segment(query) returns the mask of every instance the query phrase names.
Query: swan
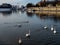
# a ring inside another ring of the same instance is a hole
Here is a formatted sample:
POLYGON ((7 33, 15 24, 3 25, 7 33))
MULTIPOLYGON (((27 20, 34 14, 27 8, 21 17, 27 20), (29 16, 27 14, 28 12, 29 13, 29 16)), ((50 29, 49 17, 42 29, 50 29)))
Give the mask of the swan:
POLYGON ((29 31, 26 35, 26 37, 30 37, 30 29, 29 31))
POLYGON ((54 30, 53 33, 56 34, 56 30, 54 30))
POLYGON ((22 44, 22 40, 20 38, 18 42, 20 44, 22 44))
POLYGON ((47 29, 49 27, 45 26, 44 29, 47 29))
POLYGON ((54 29, 53 33, 56 34, 56 29, 54 29))
POLYGON ((53 25, 52 27, 51 25, 51 31, 55 30, 54 29, 53 25))

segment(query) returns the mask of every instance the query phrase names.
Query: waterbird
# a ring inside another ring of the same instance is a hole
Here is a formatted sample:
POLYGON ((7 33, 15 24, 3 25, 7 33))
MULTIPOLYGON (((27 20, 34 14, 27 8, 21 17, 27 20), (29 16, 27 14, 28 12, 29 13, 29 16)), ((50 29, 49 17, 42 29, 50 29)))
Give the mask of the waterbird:
POLYGON ((53 33, 56 34, 56 30, 54 29, 53 33))
POLYGON ((17 24, 18 27, 21 27, 21 24, 17 24))
POLYGON ((30 29, 29 31, 26 35, 26 37, 30 37, 30 29))
POLYGON ((44 29, 47 29, 49 27, 45 26, 44 29))
POLYGON ((18 41, 19 44, 23 44, 22 43, 21 37, 18 41))
POLYGON ((52 27, 51 25, 51 31, 55 30, 54 29, 53 25, 52 27))

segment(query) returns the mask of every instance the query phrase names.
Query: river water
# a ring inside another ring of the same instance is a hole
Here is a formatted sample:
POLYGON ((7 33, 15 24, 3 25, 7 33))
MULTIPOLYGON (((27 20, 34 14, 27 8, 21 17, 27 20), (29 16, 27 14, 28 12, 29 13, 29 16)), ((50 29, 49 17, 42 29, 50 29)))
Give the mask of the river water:
POLYGON ((51 15, 47 16, 49 15, 35 14, 24 12, 18 11, 16 12, 4 12, 2 13, 1 11, 0 16, 0 45, 19 45, 18 41, 20 37, 22 41, 22 45, 60 45, 60 17, 59 16, 57 17, 52 15, 50 16, 51 15), (53 31, 51 31, 50 27, 51 29, 51 25, 53 25, 56 30, 57 33, 55 34, 54 35, 53 31), (29 38, 26 38, 25 34, 28 33, 29 29, 31 33, 31 34, 29 38), (45 26, 49 27, 46 29, 44 29, 44 25, 45 26), (21 26, 20 28, 18 25, 19 23, 21 26))

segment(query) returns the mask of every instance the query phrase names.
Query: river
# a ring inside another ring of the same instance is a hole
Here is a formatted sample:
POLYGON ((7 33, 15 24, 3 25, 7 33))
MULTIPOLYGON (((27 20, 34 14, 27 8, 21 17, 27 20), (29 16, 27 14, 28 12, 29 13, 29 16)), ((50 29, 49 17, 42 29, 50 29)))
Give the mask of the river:
POLYGON ((20 38, 21 38, 23 43, 21 44, 24 45, 60 45, 60 17, 57 17, 53 15, 49 16, 51 15, 48 15, 36 14, 25 12, 18 11, 16 12, 0 12, 0 45, 19 45, 18 41, 19 39, 20 38), (53 33, 53 31, 51 31, 50 27, 51 29, 51 25, 53 25, 56 30, 56 34, 53 33), (25 34, 28 33, 29 29, 31 33, 31 34, 29 38, 26 38, 25 34), (44 29, 44 25, 45 26, 49 27, 46 29, 44 29), (18 26, 18 24, 21 24, 21 27, 18 26))

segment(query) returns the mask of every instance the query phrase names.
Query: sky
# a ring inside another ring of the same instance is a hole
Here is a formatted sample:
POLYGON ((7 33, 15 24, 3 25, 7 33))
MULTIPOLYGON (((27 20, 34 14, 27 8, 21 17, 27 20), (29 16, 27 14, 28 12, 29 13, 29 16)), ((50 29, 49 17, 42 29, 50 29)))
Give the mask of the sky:
POLYGON ((0 0, 0 4, 5 3, 15 4, 16 6, 16 4, 21 5, 26 5, 27 3, 31 3, 35 4, 40 1, 42 0, 0 0))

